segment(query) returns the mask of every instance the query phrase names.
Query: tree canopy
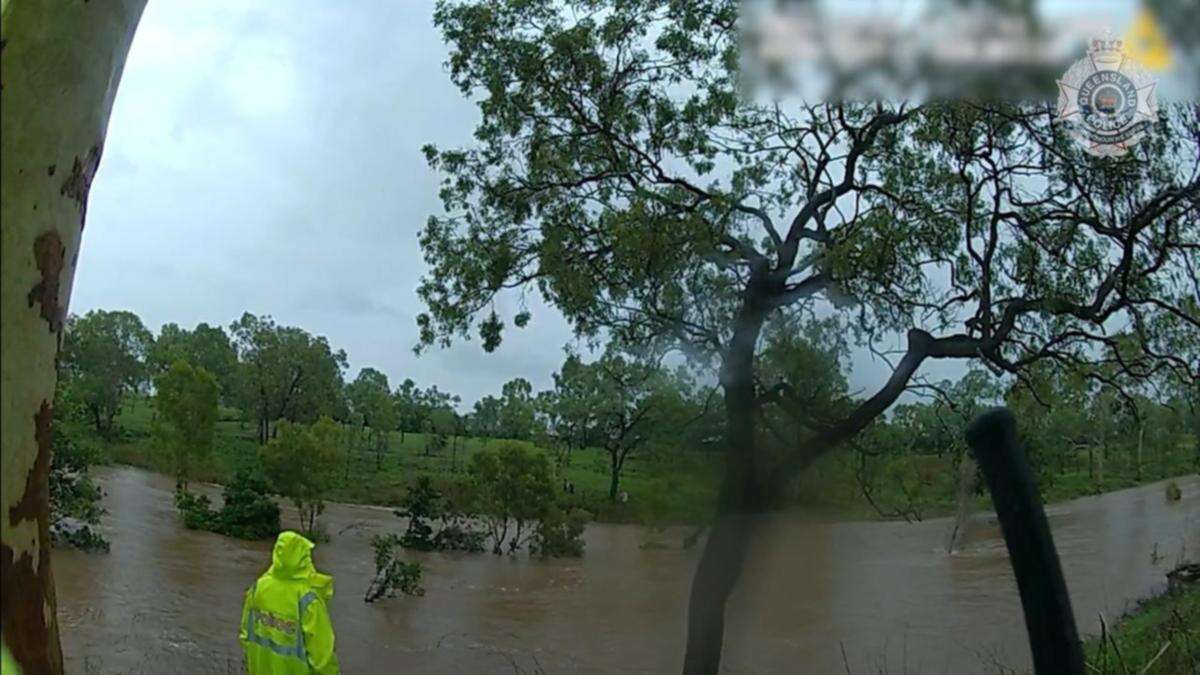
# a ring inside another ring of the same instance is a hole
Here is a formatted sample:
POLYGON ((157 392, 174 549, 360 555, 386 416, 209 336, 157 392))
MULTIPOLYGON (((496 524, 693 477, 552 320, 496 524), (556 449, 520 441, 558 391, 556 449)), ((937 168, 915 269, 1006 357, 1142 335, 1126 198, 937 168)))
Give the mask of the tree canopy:
POLYGON ((617 498, 621 473, 628 457, 657 434, 679 432, 678 425, 670 429, 664 414, 672 410, 667 399, 680 397, 681 389, 656 363, 641 361, 609 353, 591 363, 586 363, 575 355, 569 355, 559 372, 554 374, 555 386, 550 404, 556 424, 562 425, 561 433, 601 447, 610 455, 609 500, 617 498))
POLYGON ((1149 140, 1126 159, 1104 162, 1087 156, 1053 124, 1048 108, 935 103, 925 106, 760 104, 737 96, 735 2, 613 4, 543 2, 443 2, 434 17, 451 48, 450 78, 481 107, 475 145, 462 149, 426 148, 432 166, 442 172, 445 215, 431 217, 421 240, 431 269, 420 289, 429 311, 419 319, 425 344, 444 342, 477 326, 493 346, 505 322, 490 308, 505 288, 537 289, 586 336, 604 329, 620 340, 667 339, 721 365, 727 378, 751 363, 763 327, 814 297, 835 301, 858 342, 868 343, 892 332, 908 337, 892 378, 837 424, 828 425, 779 475, 790 477, 813 456, 854 434, 895 400, 927 358, 977 359, 1000 371, 1017 374, 1036 361, 1115 360, 1114 345, 1101 330, 1114 319, 1135 325, 1139 362, 1128 368, 1171 367, 1194 378, 1196 366, 1172 359, 1162 344, 1171 326, 1195 332, 1199 320, 1184 302, 1194 293, 1196 230, 1185 226, 1196 210, 1196 112, 1172 107, 1149 140))
MULTIPOLYGON (((907 104, 764 101, 739 95, 737 2, 469 0, 439 3, 434 19, 450 48, 449 78, 480 107, 473 143, 466 148, 425 148, 430 165, 441 173, 443 213, 430 218, 420 239, 430 270, 418 289, 428 308, 418 319, 422 345, 442 344, 477 331, 486 350, 496 348, 507 322, 495 311, 501 294, 537 292, 563 313, 580 335, 635 345, 663 342, 717 368, 725 396, 729 458, 722 513, 757 512, 782 493, 800 471, 871 424, 914 384, 928 359, 969 359, 1021 379, 1038 362, 1064 367, 1111 366, 1140 379, 1162 370, 1195 384, 1198 366, 1169 352, 1170 335, 1200 331, 1194 303, 1200 272, 1196 254, 1200 128, 1195 107, 1168 106, 1151 135, 1120 160, 1089 157, 1054 120, 1050 105, 954 102, 907 104), (758 440, 764 404, 788 408, 788 392, 760 379, 763 330, 818 309, 839 314, 855 344, 873 345, 899 335, 904 345, 892 358, 892 373, 877 389, 809 429, 787 453, 767 453, 758 440), (1108 334, 1123 323, 1137 349, 1125 349, 1108 334)), ((695 584, 687 666, 706 673, 719 661, 722 605, 738 574, 718 547, 744 548, 745 536, 729 525, 710 536, 695 584)), ((520 327, 530 319, 523 309, 510 320, 520 327)), ((1104 367, 1086 368, 1089 377, 1104 377, 1104 367)))
POLYGON ((382 463, 382 457, 387 450, 390 433, 397 428, 399 417, 394 399, 386 375, 372 368, 363 368, 354 381, 346 386, 346 397, 355 420, 370 429, 373 445, 376 451, 377 469, 382 463))
POLYGON ((172 322, 163 325, 146 356, 148 368, 155 374, 164 372, 172 367, 174 363, 181 360, 205 370, 215 378, 220 386, 222 397, 228 399, 234 394, 237 355, 229 338, 223 328, 200 322, 193 330, 187 330, 172 322))
POLYGON ((265 472, 275 491, 293 501, 299 514, 302 529, 308 534, 321 535, 317 528, 317 517, 323 512, 325 494, 343 460, 341 447, 337 441, 339 427, 331 418, 323 417, 311 425, 284 422, 279 425, 278 435, 261 448, 260 452, 265 472))
POLYGON ((325 415, 331 415, 341 411, 343 395, 343 372, 348 365, 345 351, 332 349, 325 337, 312 335, 303 329, 278 325, 268 316, 260 317, 247 313, 231 325, 231 335, 240 360, 238 377, 240 405, 249 418, 257 420, 260 442, 265 443, 271 434, 271 425, 281 419, 293 422, 310 423, 325 415))
POLYGON ((499 436, 503 438, 522 440, 527 440, 533 435, 535 420, 535 407, 531 382, 523 378, 516 378, 503 384, 499 403, 498 418, 499 436))
POLYGON ((162 436, 174 456, 177 480, 185 486, 191 474, 191 468, 197 461, 205 459, 212 449, 213 436, 218 415, 219 387, 216 378, 202 367, 194 367, 185 361, 177 360, 170 368, 155 379, 155 402, 164 427, 162 436))
POLYGON ((93 310, 81 317, 73 316, 68 321, 64 338, 61 362, 64 377, 70 379, 75 393, 89 412, 97 431, 109 433, 113 432, 113 421, 126 395, 142 388, 147 381, 146 356, 153 343, 153 337, 137 315, 127 311, 93 310))

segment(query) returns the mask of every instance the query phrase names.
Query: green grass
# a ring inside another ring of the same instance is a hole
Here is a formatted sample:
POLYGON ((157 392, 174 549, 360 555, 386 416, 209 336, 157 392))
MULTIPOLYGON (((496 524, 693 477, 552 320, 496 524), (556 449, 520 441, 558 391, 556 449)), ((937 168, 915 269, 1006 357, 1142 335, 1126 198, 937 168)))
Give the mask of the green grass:
MULTIPOLYGON (((712 516, 723 464, 719 455, 699 452, 679 453, 668 460, 657 461, 636 455, 629 457, 622 475, 621 488, 630 494, 626 504, 608 501, 609 456, 600 449, 573 450, 567 463, 558 468, 558 478, 572 481, 577 489, 568 504, 588 509, 600 521, 658 524, 706 522, 712 516)), ((417 476, 428 475, 448 495, 460 494, 468 478, 466 469, 471 455, 502 442, 494 439, 458 438, 456 452, 448 448, 435 456, 426 455, 426 434, 392 432, 388 451, 378 463, 374 451, 349 449, 349 465, 331 491, 330 500, 396 506, 417 476)), ((872 470, 877 478, 873 496, 885 518, 931 518, 955 513, 956 473, 949 456, 907 455, 875 460, 872 470)), ((1075 452, 1041 473, 1040 487, 1047 504, 1194 472, 1192 449, 1181 446, 1173 452, 1145 451, 1141 481, 1127 449, 1111 447, 1102 482, 1089 476, 1087 451, 1075 452)), ((846 450, 824 456, 798 479, 791 503, 839 519, 878 519, 882 516, 863 496, 855 476, 856 456, 846 450)), ((159 448, 152 432, 154 410, 145 399, 126 405, 118 419, 121 438, 104 443, 110 460, 170 474, 170 457, 159 448)), ((194 470, 193 480, 224 483, 242 466, 256 463, 257 447, 254 423, 242 423, 235 410, 221 409, 212 456, 194 470)), ((976 510, 991 508, 989 496, 985 492, 972 496, 976 510)), ((555 457, 551 452, 527 443, 532 448, 555 457)))
MULTIPOLYGON (((1061 465, 1045 467, 1038 476, 1039 488, 1045 503, 1054 503, 1127 488, 1195 472, 1194 451, 1190 446, 1182 444, 1169 452, 1144 452, 1140 481, 1132 454, 1126 448, 1112 447, 1105 462, 1102 479, 1089 474, 1086 449, 1067 455, 1061 465)), ((904 513, 913 519, 953 515, 956 511, 956 487, 957 472, 949 456, 909 455, 871 460, 877 463, 873 470, 878 477, 873 493, 876 504, 887 518, 902 518, 904 513)), ((833 452, 815 463, 797 482, 794 498, 797 504, 844 519, 879 519, 880 515, 863 496, 855 475, 857 457, 850 452, 833 452)), ((974 510, 991 509, 991 502, 985 489, 971 497, 974 510)))
POLYGON ((1155 675, 1200 673, 1200 585, 1194 585, 1147 600, 1107 629, 1103 636, 1094 636, 1085 642, 1085 652, 1089 666, 1088 672, 1104 675, 1124 675, 1128 673, 1155 675))
MULTIPOLYGON (((600 449, 573 450, 568 461, 557 470, 558 479, 575 483, 575 494, 563 496, 569 505, 584 507, 603 522, 678 523, 700 522, 710 517, 721 475, 719 458, 708 454, 674 459, 670 465, 633 455, 626 462, 619 487, 630 495, 626 504, 609 501, 609 455, 600 449)), ((418 477, 427 474, 446 495, 460 494, 468 478, 467 467, 472 454, 507 441, 493 439, 459 438, 438 454, 426 455, 426 434, 393 432, 389 438, 388 451, 380 457, 373 451, 347 444, 348 467, 339 477, 328 496, 329 500, 392 506, 399 504, 410 484, 418 477)), ((153 432, 154 410, 147 400, 139 400, 125 406, 117 420, 121 433, 117 439, 103 443, 109 460, 165 473, 173 472, 170 456, 159 447, 153 432)), ((214 450, 208 458, 193 468, 192 480, 225 483, 240 467, 253 465, 257 456, 256 425, 239 421, 237 411, 222 409, 215 434, 214 450)), ((515 441, 547 455, 554 461, 555 454, 530 443, 515 441)))

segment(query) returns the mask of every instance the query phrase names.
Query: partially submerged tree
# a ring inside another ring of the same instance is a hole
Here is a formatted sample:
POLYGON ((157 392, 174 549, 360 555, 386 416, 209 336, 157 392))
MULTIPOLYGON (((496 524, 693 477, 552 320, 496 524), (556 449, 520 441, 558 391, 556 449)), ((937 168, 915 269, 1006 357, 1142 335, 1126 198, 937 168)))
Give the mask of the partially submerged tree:
POLYGON ((1055 124, 1047 106, 827 104, 764 103, 738 97, 737 2, 574 2, 481 0, 440 4, 434 18, 450 46, 450 78, 481 106, 474 147, 425 151, 432 166, 443 173, 443 215, 431 217, 420 240, 431 269, 419 290, 429 310, 418 319, 423 344, 445 343, 478 329, 486 349, 497 345, 506 321, 495 313, 495 298, 509 289, 540 292, 585 336, 629 343, 664 342, 718 368, 726 415, 727 474, 719 498, 719 514, 692 582, 686 672, 717 672, 726 600, 737 580, 752 522, 742 517, 768 508, 802 469, 876 420, 910 385, 927 359, 971 359, 1019 377, 1032 363, 1119 362, 1106 328, 1127 322, 1141 347, 1136 361, 1119 367, 1143 376, 1159 368, 1196 371, 1164 349, 1166 329, 1200 330, 1200 319, 1184 305, 1197 276, 1197 110, 1175 107, 1125 159, 1090 158, 1055 124), (764 326, 807 308, 818 299, 833 301, 827 309, 854 317, 852 338, 865 345, 903 336, 891 376, 875 391, 813 427, 785 454, 764 453, 760 437, 763 405, 788 405, 787 393, 760 379, 757 360, 764 326))
POLYGON ((292 500, 299 514, 301 529, 308 535, 321 536, 316 520, 324 509, 324 498, 343 460, 338 439, 338 424, 326 416, 310 426, 285 422, 280 423, 277 436, 269 441, 260 451, 265 474, 278 494, 292 500))
POLYGON ((441 515, 442 503, 441 495, 434 486, 429 476, 420 476, 414 484, 407 490, 399 508, 395 510, 396 515, 408 518, 407 528, 400 540, 401 545, 406 548, 426 551, 435 549, 434 532, 430 523, 441 515))
POLYGON ((0 4, 0 42, 3 52, 0 70, 0 145, 0 234, 0 313, 4 323, 0 345, 0 367, 4 374, 0 410, 0 492, 4 515, 0 519, 0 631, 17 664, 27 673, 61 673, 62 657, 55 617, 56 605, 51 567, 47 478, 51 463, 55 365, 79 251, 89 190, 101 156, 111 108, 144 0, 119 0, 103 3, 60 3, 5 0, 0 4))
POLYGON ((543 454, 532 451, 517 443, 508 442, 499 445, 495 450, 479 451, 471 457, 470 471, 474 484, 476 503, 480 518, 485 522, 492 544, 492 553, 500 555, 507 544, 508 553, 515 553, 532 533, 534 524, 544 516, 553 503, 555 495, 549 462, 543 454))
POLYGON ((148 380, 147 355, 153 343, 153 336, 136 314, 126 311, 93 310, 81 317, 71 317, 68 321, 63 342, 62 367, 63 375, 72 380, 72 388, 89 411, 97 432, 107 435, 114 431, 114 419, 129 396, 141 390, 148 380))

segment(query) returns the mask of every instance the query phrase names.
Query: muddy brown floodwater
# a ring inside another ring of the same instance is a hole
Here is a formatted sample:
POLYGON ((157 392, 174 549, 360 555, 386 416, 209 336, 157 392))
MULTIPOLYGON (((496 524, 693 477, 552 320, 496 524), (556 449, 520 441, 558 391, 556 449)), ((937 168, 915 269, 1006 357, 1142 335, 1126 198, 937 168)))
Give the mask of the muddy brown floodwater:
MULTIPOLYGON (((366 604, 361 600, 373 570, 369 536, 378 531, 400 531, 402 523, 389 509, 331 504, 322 518, 333 538, 314 552, 318 567, 336 577, 332 610, 340 659, 345 673, 678 673, 683 647, 687 588, 699 549, 681 550, 682 530, 656 534, 637 526, 595 525, 588 528, 584 558, 552 562, 486 554, 412 554, 425 565, 425 595, 366 604), (671 548, 643 547, 651 539, 671 548)), ((768 519, 731 606, 723 670, 733 673, 845 673, 960 673, 995 672, 995 663, 1024 668, 1030 663, 1019 602, 999 529, 989 514, 979 514, 969 523, 961 550, 949 556, 944 549, 951 524, 945 518, 917 523, 819 523, 792 514, 768 519)), ((57 550, 54 567, 65 656, 71 673, 237 673, 242 671, 237 631, 244 590, 267 565, 271 542, 245 542, 182 528, 173 508, 171 478, 123 467, 97 470, 104 489, 110 555, 57 550)), ((1081 631, 1098 631, 1100 613, 1111 618, 1162 585, 1164 573, 1183 557, 1200 558, 1200 476, 1179 479, 1184 499, 1168 503, 1161 483, 1052 506, 1048 510, 1081 631)), ((295 521, 285 510, 285 525, 295 521)))

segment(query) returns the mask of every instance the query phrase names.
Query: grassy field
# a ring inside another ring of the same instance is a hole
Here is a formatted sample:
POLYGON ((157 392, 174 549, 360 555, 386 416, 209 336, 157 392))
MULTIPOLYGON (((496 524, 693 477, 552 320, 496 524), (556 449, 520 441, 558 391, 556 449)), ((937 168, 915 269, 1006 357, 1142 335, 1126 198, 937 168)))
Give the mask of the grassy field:
MULTIPOLYGON (((1144 457, 1140 481, 1130 454, 1125 448, 1112 447, 1105 463, 1102 480, 1093 478, 1088 471, 1087 451, 1081 451, 1067 457, 1062 466, 1055 465, 1052 471, 1044 471, 1039 477, 1039 486, 1045 503, 1053 503, 1127 488, 1196 472, 1193 448, 1182 445, 1171 452, 1153 453, 1147 451, 1144 457)), ((957 473, 950 456, 917 455, 875 460, 881 464, 875 469, 882 477, 872 496, 886 519, 903 518, 902 512, 914 520, 955 514, 956 508, 956 485, 957 473)), ((864 496, 855 475, 857 457, 848 452, 834 452, 818 461, 798 480, 795 500, 800 505, 845 519, 879 519, 881 515, 864 496)), ((984 488, 971 497, 974 510, 991 509, 991 500, 984 488)))
MULTIPOLYGON (((609 456, 598 448, 573 451, 566 463, 558 468, 558 477, 575 483, 576 490, 569 500, 593 513, 597 521, 660 524, 705 522, 712 515, 723 463, 719 455, 698 452, 678 454, 667 463, 633 455, 626 463, 620 487, 630 495, 625 504, 608 501, 609 456)), ((833 452, 814 465, 799 480, 792 500, 796 505, 840 519, 927 518, 951 514, 955 511, 955 471, 949 456, 915 455, 876 460, 879 479, 873 494, 879 512, 864 497, 855 476, 855 456, 848 451, 833 452)), ((458 437, 440 454, 426 455, 427 435, 391 433, 388 452, 379 459, 374 452, 355 447, 347 429, 348 465, 328 496, 334 501, 396 505, 416 476, 430 475, 446 494, 455 494, 468 479, 466 468, 471 454, 507 441, 458 437)), ((1073 456, 1042 477, 1041 487, 1047 503, 1139 485, 1134 467, 1125 449, 1111 448, 1102 483, 1089 476, 1086 451, 1073 456)), ((117 420, 122 431, 118 440, 103 442, 103 455, 112 460, 170 474, 170 457, 157 446, 153 431, 153 408, 144 400, 127 405, 117 420)), ((241 466, 256 462, 255 425, 242 423, 234 410, 222 410, 212 456, 195 470, 195 479, 223 483, 241 466)), ((1171 453, 1146 452, 1141 483, 1194 472, 1191 449, 1182 447, 1171 453)), ((990 499, 985 492, 972 496, 976 509, 990 509, 990 499)))
POLYGON ((1200 585, 1194 584, 1188 587, 1147 600, 1107 629, 1106 635, 1091 638, 1084 644, 1090 672, 1108 675, 1135 673, 1146 675, 1170 675, 1200 673, 1200 585))
MULTIPOLYGON (((609 456, 600 449, 573 450, 566 464, 558 469, 557 478, 575 483, 575 493, 567 497, 569 502, 589 510, 599 520, 607 522, 677 523, 702 522, 710 516, 720 479, 720 458, 708 455, 674 459, 669 466, 633 455, 625 463, 620 487, 630 495, 626 503, 613 503, 608 500, 609 478, 609 456)), ((426 455, 426 434, 392 432, 387 453, 381 457, 350 442, 351 430, 346 430, 348 465, 329 494, 329 499, 342 502, 396 505, 417 476, 429 475, 445 494, 456 494, 456 486, 468 480, 467 467, 471 454, 507 442, 493 439, 458 438, 439 454, 426 455)), ((117 421, 122 431, 118 440, 103 442, 105 456, 112 461, 168 473, 172 471, 170 456, 159 447, 153 432, 153 410, 147 401, 126 405, 117 421)), ((253 424, 243 424, 234 410, 222 410, 212 455, 193 472, 195 480, 223 483, 241 466, 254 464, 258 447, 253 424)), ((555 454, 530 444, 525 445, 545 453, 554 461, 555 454)))

